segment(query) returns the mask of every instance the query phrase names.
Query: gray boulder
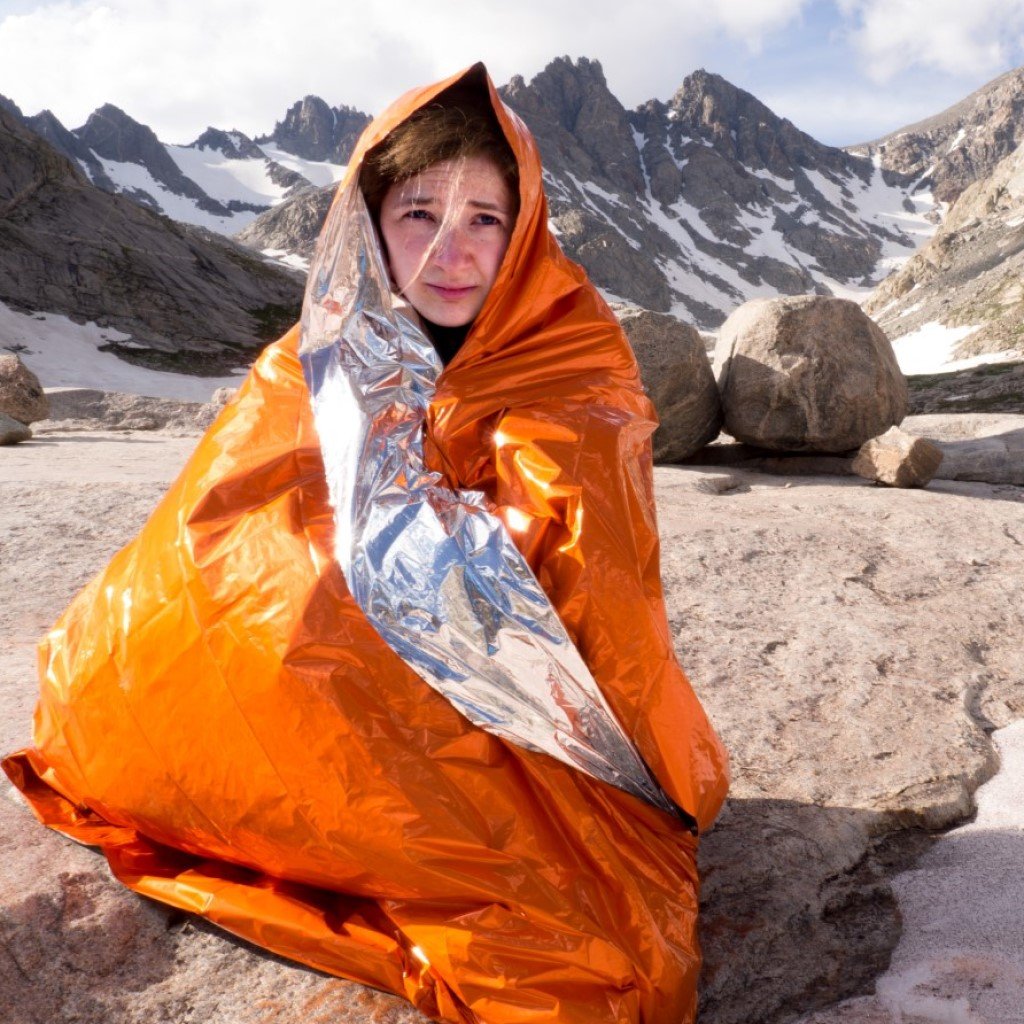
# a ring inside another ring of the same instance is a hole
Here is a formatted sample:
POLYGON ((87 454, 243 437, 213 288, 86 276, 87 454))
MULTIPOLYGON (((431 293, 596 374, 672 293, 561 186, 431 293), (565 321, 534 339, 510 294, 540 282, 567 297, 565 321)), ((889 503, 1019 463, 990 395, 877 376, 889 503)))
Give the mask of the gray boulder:
POLYGON ((677 462, 691 455, 717 436, 722 424, 721 402, 704 343, 696 329, 668 315, 634 307, 618 307, 616 314, 629 339, 638 362, 645 387, 658 413, 661 423, 653 438, 655 462, 677 462))
POLYGON ((944 459, 942 450, 926 438, 912 436, 894 427, 883 434, 866 442, 860 449, 852 464, 852 469, 856 474, 882 484, 899 487, 922 487, 927 485, 935 475, 944 459))
POLYGON ((0 446, 14 444, 31 438, 33 432, 27 425, 0 412, 0 446))
POLYGON ((48 401, 41 385, 35 374, 25 366, 17 355, 12 353, 0 354, 0 412, 25 425, 47 418, 49 411, 48 401))
POLYGON ((853 450, 902 420, 908 410, 907 386, 887 338, 853 301, 808 295, 753 300, 739 307, 723 325, 715 356, 727 432, 738 440, 772 450, 837 452, 853 450))

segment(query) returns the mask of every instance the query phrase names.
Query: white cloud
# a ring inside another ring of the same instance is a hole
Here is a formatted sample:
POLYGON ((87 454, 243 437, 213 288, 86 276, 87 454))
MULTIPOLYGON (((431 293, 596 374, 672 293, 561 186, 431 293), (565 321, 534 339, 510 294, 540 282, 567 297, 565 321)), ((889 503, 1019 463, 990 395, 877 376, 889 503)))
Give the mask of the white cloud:
POLYGON ((852 43, 865 61, 865 70, 875 81, 886 82, 909 68, 922 67, 962 76, 995 75, 1020 60, 1024 49, 1024 0, 837 0, 837 5, 850 22, 852 43))
POLYGON ((628 6, 619 0, 521 0, 514 6, 463 1, 391 0, 385 4, 340 2, 333 0, 45 0, 31 5, 20 0, 0 22, 0 89, 30 114, 48 106, 70 127, 77 127, 98 104, 111 101, 154 128, 164 141, 188 141, 209 123, 252 133, 267 131, 290 103, 309 92, 374 113, 406 89, 435 79, 482 58, 499 84, 518 72, 529 78, 559 54, 586 55, 602 61, 611 88, 628 107, 654 96, 667 97, 700 60, 710 41, 726 38, 753 52, 797 16, 811 0, 653 0, 628 6))

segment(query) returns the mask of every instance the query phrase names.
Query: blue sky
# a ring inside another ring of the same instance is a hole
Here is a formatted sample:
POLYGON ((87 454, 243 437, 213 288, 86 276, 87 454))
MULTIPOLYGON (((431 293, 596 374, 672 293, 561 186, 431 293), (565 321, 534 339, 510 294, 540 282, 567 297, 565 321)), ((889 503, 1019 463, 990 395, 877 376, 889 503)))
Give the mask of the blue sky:
POLYGON ((269 131, 291 103, 309 92, 374 113, 406 88, 435 79, 482 58, 500 85, 516 72, 529 79, 557 55, 588 56, 601 61, 612 90, 628 108, 651 98, 667 99, 698 66, 723 75, 823 142, 839 145, 864 141, 940 111, 999 74, 1024 63, 1024 0, 640 0, 519 0, 514 6, 467 0, 391 0, 387 3, 325 0, 0 0, 0 90, 30 114, 48 106, 69 127, 76 127, 102 102, 114 102, 170 142, 190 142, 208 125, 255 134, 269 131))

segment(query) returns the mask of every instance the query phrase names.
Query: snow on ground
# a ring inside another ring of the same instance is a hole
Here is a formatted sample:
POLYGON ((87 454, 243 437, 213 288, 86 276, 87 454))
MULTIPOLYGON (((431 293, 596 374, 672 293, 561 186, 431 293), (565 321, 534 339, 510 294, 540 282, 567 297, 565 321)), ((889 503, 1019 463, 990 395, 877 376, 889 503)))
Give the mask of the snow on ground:
POLYGON ((111 353, 98 351, 99 346, 112 341, 125 341, 129 336, 112 328, 102 328, 91 322, 84 325, 76 324, 63 315, 48 313, 21 314, 0 303, 0 351, 16 351, 27 367, 35 373, 44 388, 63 387, 81 387, 187 401, 207 402, 216 388, 224 386, 238 387, 244 374, 226 377, 201 377, 148 369, 128 363, 111 353))
POLYGON ((261 250, 261 253, 271 261, 291 269, 296 269, 307 273, 309 269, 309 259, 300 255, 283 250, 271 248, 261 250))
POLYGON ((979 329, 979 325, 960 327, 949 327, 933 321, 893 341, 893 348, 901 369, 905 375, 951 372, 993 362, 1001 362, 1024 357, 1024 353, 1013 351, 983 354, 966 359, 954 360, 952 356, 955 345, 979 329))
POLYGON ((904 922, 904 931, 887 973, 878 980, 876 991, 880 1002, 899 1020, 961 1024, 1022 1024, 1024 1020, 1024 790, 1024 720, 994 733, 1003 762, 1000 772, 977 791, 978 814, 974 821, 941 837, 914 869, 897 877, 894 884, 904 922))

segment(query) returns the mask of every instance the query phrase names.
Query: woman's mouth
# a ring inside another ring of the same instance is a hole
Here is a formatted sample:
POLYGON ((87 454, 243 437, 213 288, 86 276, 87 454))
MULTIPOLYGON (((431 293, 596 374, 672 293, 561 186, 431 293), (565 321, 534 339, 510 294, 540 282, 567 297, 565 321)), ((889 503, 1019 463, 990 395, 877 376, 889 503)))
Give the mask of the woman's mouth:
POLYGON ((449 300, 458 300, 468 295, 475 290, 476 286, 472 285, 464 286, 448 286, 437 284, 427 283, 427 287, 442 299, 449 300))

